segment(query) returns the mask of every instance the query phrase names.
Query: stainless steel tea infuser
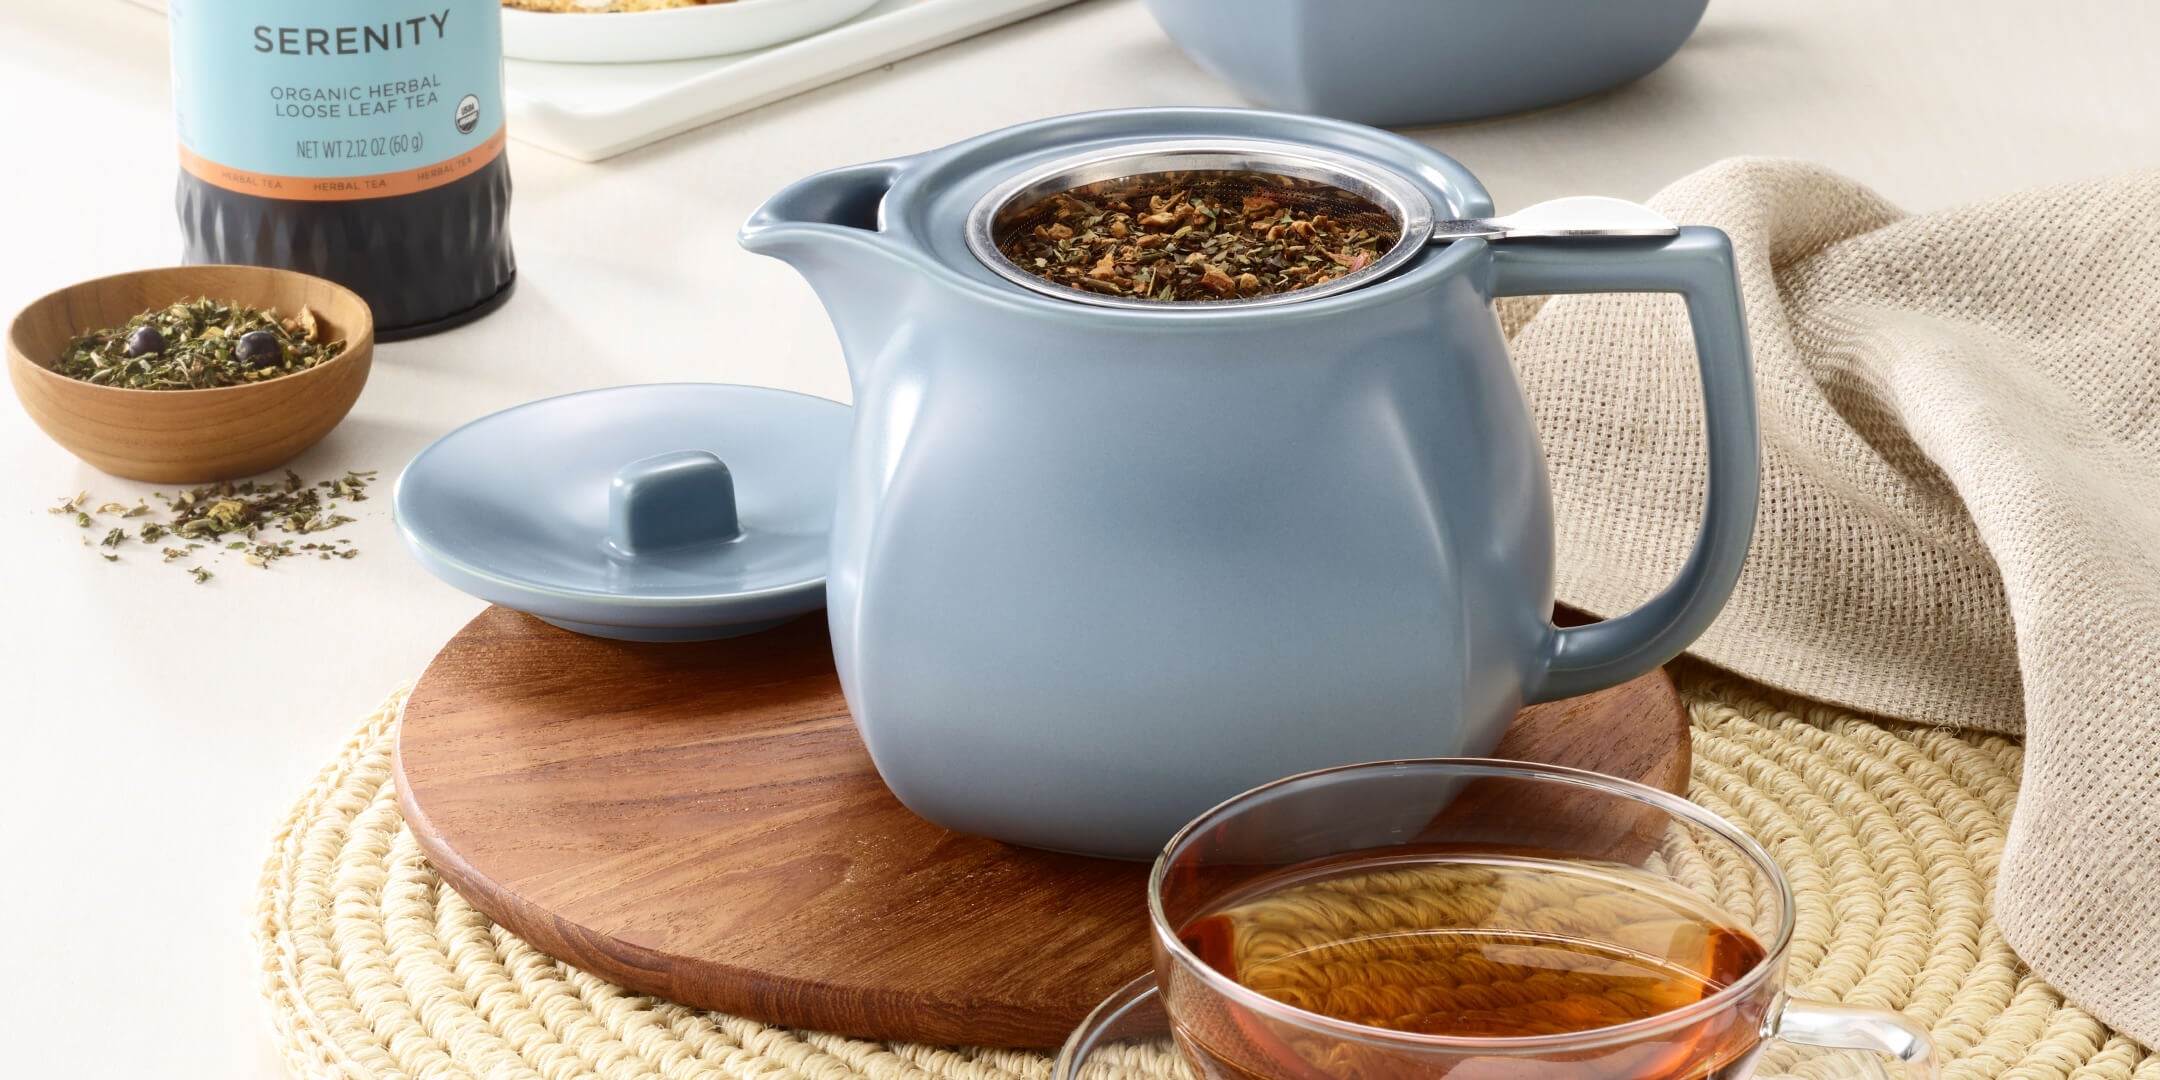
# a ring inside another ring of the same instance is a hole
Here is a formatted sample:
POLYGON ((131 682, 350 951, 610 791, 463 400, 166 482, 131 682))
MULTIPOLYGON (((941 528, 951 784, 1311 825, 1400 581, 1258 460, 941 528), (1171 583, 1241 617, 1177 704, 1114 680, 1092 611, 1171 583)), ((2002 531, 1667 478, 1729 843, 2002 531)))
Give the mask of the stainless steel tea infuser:
POLYGON ((1427 245, 1464 239, 1507 240, 1571 237, 1651 238, 1676 236, 1679 227, 1647 207, 1613 197, 1579 196, 1543 202, 1512 215, 1471 218, 1438 218, 1432 202, 1411 180, 1361 159, 1316 148, 1287 149, 1278 143, 1235 139, 1188 139, 1140 144, 1063 159, 1014 177, 986 193, 968 213, 965 232, 969 250, 995 273, 1014 284, 1059 299, 1107 307, 1160 308, 1167 304, 1200 304, 1210 309, 1302 303, 1351 290, 1392 274, 1427 245), (1115 181, 1129 194, 1154 189, 1165 195, 1194 179, 1194 173, 1204 177, 1211 190, 1228 194, 1293 192, 1301 206, 1341 217, 1377 208, 1395 222, 1397 239, 1388 251, 1370 266, 1325 282, 1267 295, 1215 301, 1169 301, 1109 295, 1065 287, 1014 264, 1003 251, 1005 241, 1037 220, 1036 211, 1047 199, 1115 181))

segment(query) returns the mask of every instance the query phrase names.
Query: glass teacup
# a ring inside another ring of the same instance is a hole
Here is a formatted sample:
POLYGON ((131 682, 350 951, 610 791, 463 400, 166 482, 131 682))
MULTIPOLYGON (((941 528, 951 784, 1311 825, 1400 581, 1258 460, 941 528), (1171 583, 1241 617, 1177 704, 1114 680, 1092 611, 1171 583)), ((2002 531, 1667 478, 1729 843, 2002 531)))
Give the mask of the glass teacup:
MULTIPOLYGON (((1065 1047, 1055 1077, 1141 1075, 1147 1040, 1172 1036, 1191 1072, 1208 1080, 1532 1076, 1569 1080, 1741 1080, 1774 1043, 1874 1052, 1902 1066, 1907 1080, 1929 1080, 1934 1071, 1927 1034, 1898 1014, 1796 999, 1782 990, 1795 916, 1790 886, 1768 854, 1731 824, 1679 797, 1615 778, 1552 766, 1476 760, 1425 760, 1349 766, 1287 778, 1235 797, 1186 826, 1157 859, 1149 888, 1156 971, 1103 1004, 1065 1047)), ((1882 1072, 1854 1054, 1833 1061, 1818 1054, 1805 1073, 1851 1076, 1882 1072)), ((1787 1045, 1777 1072, 1795 1066, 1787 1045)))

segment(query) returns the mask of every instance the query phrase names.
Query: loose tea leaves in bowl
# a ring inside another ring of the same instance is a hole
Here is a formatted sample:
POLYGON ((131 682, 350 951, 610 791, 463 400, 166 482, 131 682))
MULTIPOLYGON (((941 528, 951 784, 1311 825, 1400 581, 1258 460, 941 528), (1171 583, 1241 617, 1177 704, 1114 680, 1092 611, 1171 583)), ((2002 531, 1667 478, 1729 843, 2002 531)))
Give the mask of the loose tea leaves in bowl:
POLYGON ((94 384, 130 389, 165 390, 210 389, 243 385, 303 372, 338 356, 346 349, 344 340, 326 341, 315 313, 304 307, 293 317, 281 318, 275 310, 260 310, 240 304, 203 298, 142 312, 119 326, 84 333, 71 340, 52 370, 61 375, 94 384))
POLYGON ((1377 203, 1332 185, 1263 173, 1224 171, 1194 171, 1121 177, 1059 192, 999 217, 998 250, 1015 266, 1052 282, 1110 296, 1170 302, 1220 302, 1274 295, 1330 282, 1369 267, 1395 246, 1401 235, 1397 220, 1377 203))

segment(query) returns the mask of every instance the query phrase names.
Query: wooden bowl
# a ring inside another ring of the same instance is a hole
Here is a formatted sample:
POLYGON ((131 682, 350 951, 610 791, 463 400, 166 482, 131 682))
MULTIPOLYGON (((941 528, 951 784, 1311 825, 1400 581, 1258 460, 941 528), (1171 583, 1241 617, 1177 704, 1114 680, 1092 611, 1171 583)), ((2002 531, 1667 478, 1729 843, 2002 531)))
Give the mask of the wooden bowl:
POLYGON ((85 462, 116 476, 151 482, 196 483, 254 475, 280 466, 318 442, 343 419, 361 393, 371 364, 374 327, 371 311, 358 295, 330 281, 288 270, 246 266, 205 265, 144 270, 86 281, 46 295, 19 312, 7 330, 9 376, 23 408, 46 434, 85 462), (143 390, 94 385, 51 371, 70 339, 89 330, 117 325, 144 311, 203 296, 293 315, 304 306, 314 310, 326 339, 348 342, 342 354, 307 371, 240 386, 194 390, 143 390))

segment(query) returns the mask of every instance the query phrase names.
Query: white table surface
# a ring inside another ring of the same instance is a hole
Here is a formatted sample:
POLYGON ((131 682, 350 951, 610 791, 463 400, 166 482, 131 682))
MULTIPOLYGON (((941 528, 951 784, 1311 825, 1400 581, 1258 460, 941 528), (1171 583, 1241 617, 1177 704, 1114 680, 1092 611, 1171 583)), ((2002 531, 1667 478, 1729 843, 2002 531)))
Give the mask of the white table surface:
MULTIPOLYGON (((77 489, 128 502, 151 488, 99 475, 46 440, 13 405, 0 406, 0 725, 0 927, 0 1077, 272 1079, 284 1073, 267 1037, 248 935, 257 876, 275 823, 361 717, 481 607, 425 575, 397 546, 385 498, 365 503, 348 531, 365 553, 349 563, 292 562, 260 572, 228 558, 206 586, 148 557, 108 565, 44 508, 77 489)), ((638 381, 704 380, 767 384, 843 399, 848 390, 835 340, 809 289, 784 265, 742 253, 732 234, 763 196, 812 170, 910 152, 1040 116, 1100 107, 1237 101, 1173 50, 1134 0, 1093 1, 755 111, 598 165, 582 165, 512 142, 519 293, 500 313, 456 333, 379 348, 371 383, 349 419, 296 466, 312 478, 351 468, 395 473, 426 442, 469 418, 544 395, 638 381)), ((1809 157, 1863 179, 1906 207, 1923 210, 2025 186, 2160 164, 2160 7, 2143 0, 1716 0, 1695 39, 1664 70, 1611 95, 1521 118, 1417 133, 1477 171, 1505 210, 1566 193, 1646 197, 1667 181, 1724 155, 1767 154, 1809 157)), ((80 278, 174 262, 178 251, 163 21, 117 0, 0 0, 0 313, 80 278)))

